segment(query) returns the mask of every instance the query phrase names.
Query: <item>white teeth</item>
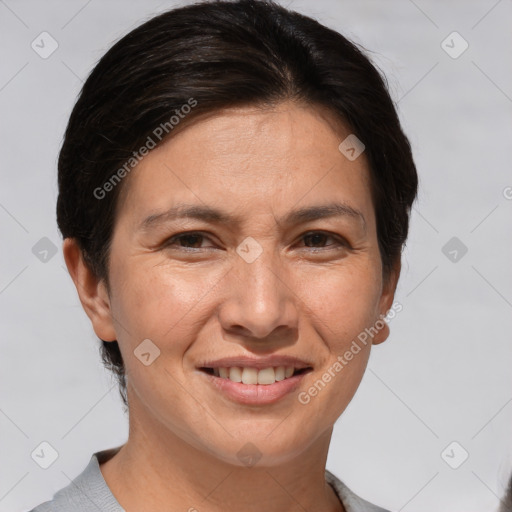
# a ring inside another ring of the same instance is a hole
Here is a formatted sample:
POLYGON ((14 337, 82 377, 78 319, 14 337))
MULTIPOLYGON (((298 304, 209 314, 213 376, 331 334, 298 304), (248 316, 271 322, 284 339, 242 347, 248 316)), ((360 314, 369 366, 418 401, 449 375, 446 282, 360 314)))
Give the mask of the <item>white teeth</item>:
POLYGON ((277 381, 281 381, 292 376, 296 368, 292 366, 281 366, 277 367, 270 367, 259 370, 255 368, 248 368, 234 367, 228 368, 226 367, 214 368, 214 375, 223 378, 227 378, 234 382, 246 384, 257 384, 268 385, 273 384, 277 381))
POLYGON ((244 368, 242 372, 242 382, 245 384, 257 384, 258 382, 258 370, 254 368, 244 368))
POLYGON ((285 368, 284 366, 280 366, 275 369, 275 379, 276 381, 280 381, 285 379, 285 368))
POLYGON ((269 368, 263 369, 258 372, 257 376, 257 380, 258 384, 271 384, 275 383, 275 373, 274 368, 270 367, 269 368))
POLYGON ((242 382, 242 372, 241 368, 237 367, 233 367, 229 369, 229 379, 235 382, 242 382))

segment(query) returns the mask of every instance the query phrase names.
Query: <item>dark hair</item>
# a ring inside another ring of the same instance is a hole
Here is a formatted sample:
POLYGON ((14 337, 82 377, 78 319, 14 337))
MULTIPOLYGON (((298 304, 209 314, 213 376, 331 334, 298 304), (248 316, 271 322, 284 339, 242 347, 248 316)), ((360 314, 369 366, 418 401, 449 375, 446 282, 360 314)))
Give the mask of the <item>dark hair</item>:
MULTIPOLYGON (((408 231, 410 210, 417 193, 418 179, 409 141, 403 132, 385 79, 357 46, 338 33, 305 16, 287 9, 269 0, 203 1, 156 15, 120 39, 99 61, 86 80, 69 120, 58 162, 58 183, 57 220, 62 236, 75 238, 85 260, 96 275, 108 284, 109 253, 122 177, 130 171, 126 163, 135 164, 139 150, 155 139, 156 127, 165 127, 166 135, 158 143, 173 135, 171 117, 179 118, 179 129, 203 115, 230 106, 272 106, 285 100, 326 107, 364 143, 371 174, 371 193, 376 214, 378 240, 384 275, 388 275, 400 258, 408 231), (186 116, 181 116, 185 105, 194 105, 186 116)), ((103 341, 101 352, 104 364, 117 375, 123 402, 127 406, 125 371, 118 343, 103 341)))
POLYGON ((498 512, 512 512, 512 473, 509 478, 507 488, 503 497, 500 501, 501 502, 500 507, 498 512))

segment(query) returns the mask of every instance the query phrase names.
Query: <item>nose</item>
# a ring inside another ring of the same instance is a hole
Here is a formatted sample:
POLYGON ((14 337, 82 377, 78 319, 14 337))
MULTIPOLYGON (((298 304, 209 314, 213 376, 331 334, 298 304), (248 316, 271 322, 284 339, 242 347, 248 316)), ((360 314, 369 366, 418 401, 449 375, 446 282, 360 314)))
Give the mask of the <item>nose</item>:
POLYGON ((243 338, 245 342, 277 341, 281 344, 292 342, 297 335, 298 319, 298 298, 288 271, 284 268, 278 258, 268 250, 264 250, 256 260, 249 263, 242 258, 236 258, 233 270, 229 272, 224 283, 223 299, 219 309, 219 319, 225 333, 243 338))

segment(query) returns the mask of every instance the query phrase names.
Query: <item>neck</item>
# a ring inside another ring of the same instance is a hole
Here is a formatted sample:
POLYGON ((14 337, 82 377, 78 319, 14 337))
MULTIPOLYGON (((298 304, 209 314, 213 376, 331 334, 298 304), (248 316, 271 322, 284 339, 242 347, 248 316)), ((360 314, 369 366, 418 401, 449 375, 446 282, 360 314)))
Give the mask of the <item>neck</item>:
POLYGON ((152 510, 157 511, 180 510, 192 512, 222 512, 226 510, 243 510, 249 512, 259 512, 263 509, 267 512, 301 511, 316 512, 346 512, 333 490, 325 480, 325 466, 332 429, 324 433, 297 457, 281 465, 261 467, 257 464, 252 467, 236 466, 223 461, 207 452, 196 448, 154 419, 137 413, 130 403, 130 420, 129 439, 116 455, 100 466, 105 481, 121 506, 128 512, 139 510, 152 510))

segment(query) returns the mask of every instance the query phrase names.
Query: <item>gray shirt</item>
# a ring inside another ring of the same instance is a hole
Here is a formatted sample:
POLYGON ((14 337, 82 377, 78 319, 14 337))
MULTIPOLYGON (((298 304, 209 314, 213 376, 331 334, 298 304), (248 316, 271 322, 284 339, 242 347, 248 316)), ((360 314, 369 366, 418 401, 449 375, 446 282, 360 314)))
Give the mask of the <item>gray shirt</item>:
MULTIPOLYGON (((125 512, 111 492, 104 479, 100 469, 100 464, 108 460, 118 451, 120 447, 97 452, 93 454, 86 468, 67 486, 56 493, 51 501, 44 502, 30 511, 31 512, 125 512)), ((333 488, 347 512, 389 512, 388 510, 378 507, 364 500, 351 491, 346 485, 326 469, 325 474, 326 480, 333 488)))

